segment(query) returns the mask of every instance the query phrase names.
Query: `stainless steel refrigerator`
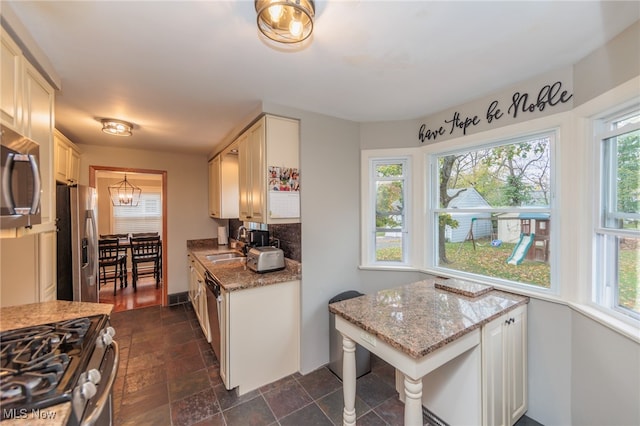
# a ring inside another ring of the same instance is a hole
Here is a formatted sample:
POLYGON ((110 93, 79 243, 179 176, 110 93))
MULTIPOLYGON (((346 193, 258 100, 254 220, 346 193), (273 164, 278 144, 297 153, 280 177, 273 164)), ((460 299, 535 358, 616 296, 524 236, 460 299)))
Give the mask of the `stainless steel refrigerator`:
POLYGON ((56 218, 58 231, 57 246, 57 300, 69 300, 87 302, 98 302, 99 284, 97 279, 98 273, 97 215, 95 188, 80 185, 71 187, 64 185, 58 184, 56 190, 56 218))

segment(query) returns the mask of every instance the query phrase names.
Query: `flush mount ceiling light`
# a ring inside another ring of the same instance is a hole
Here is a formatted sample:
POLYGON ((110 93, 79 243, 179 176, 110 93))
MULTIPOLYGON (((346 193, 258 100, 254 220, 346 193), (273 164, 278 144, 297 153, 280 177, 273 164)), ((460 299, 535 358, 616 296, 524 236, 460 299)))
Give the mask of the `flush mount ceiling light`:
POLYGON ((257 24, 260 31, 268 38, 277 42, 290 44, 301 42, 309 37, 313 30, 313 22, 315 11, 314 0, 255 0, 255 8, 257 12, 257 24))
POLYGON ((106 133, 111 135, 122 136, 131 136, 132 132, 133 124, 125 121, 114 119, 101 119, 102 127, 102 131, 106 133))
POLYGON ((113 205, 116 206, 129 206, 134 207, 138 206, 140 200, 141 190, 140 188, 132 184, 127 179, 126 173, 123 180, 108 187, 109 194, 113 205))

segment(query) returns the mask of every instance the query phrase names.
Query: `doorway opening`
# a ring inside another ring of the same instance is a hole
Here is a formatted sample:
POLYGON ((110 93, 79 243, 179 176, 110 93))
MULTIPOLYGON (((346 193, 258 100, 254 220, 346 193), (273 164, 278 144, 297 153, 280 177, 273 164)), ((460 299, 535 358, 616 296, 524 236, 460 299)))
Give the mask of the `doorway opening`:
MULTIPOLYGON (((167 229, 167 171, 130 168, 125 168, 91 165, 89 169, 89 184, 97 190, 97 232, 99 236, 141 233, 158 233, 161 242, 160 279, 156 289, 156 279, 152 276, 140 276, 134 292, 130 247, 127 251, 126 287, 121 287, 120 282, 110 281, 100 287, 99 302, 113 304, 116 312, 157 305, 167 306, 168 281, 167 266, 167 246, 168 242, 167 229), (139 206, 135 207, 125 207, 113 206, 107 187, 123 180, 126 173, 127 181, 142 189, 139 206)), ((126 237, 122 243, 128 246, 126 237)))

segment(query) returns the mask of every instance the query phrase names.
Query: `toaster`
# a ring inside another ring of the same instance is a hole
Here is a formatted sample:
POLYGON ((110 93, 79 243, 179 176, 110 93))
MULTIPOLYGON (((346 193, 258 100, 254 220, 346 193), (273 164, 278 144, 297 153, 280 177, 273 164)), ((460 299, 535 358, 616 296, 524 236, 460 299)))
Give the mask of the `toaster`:
POLYGON ((247 254, 246 264, 248 268, 258 273, 268 272, 281 270, 285 268, 285 264, 283 251, 279 248, 263 246, 265 247, 252 247, 247 254))

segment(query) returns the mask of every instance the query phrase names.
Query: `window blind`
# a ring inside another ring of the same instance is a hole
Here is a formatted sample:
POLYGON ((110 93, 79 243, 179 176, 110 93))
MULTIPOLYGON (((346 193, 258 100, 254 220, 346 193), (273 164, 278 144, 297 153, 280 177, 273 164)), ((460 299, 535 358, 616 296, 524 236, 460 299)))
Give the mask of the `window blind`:
POLYGON ((143 191, 138 206, 112 206, 112 233, 158 232, 160 235, 162 227, 162 213, 161 192, 153 192, 143 191))

